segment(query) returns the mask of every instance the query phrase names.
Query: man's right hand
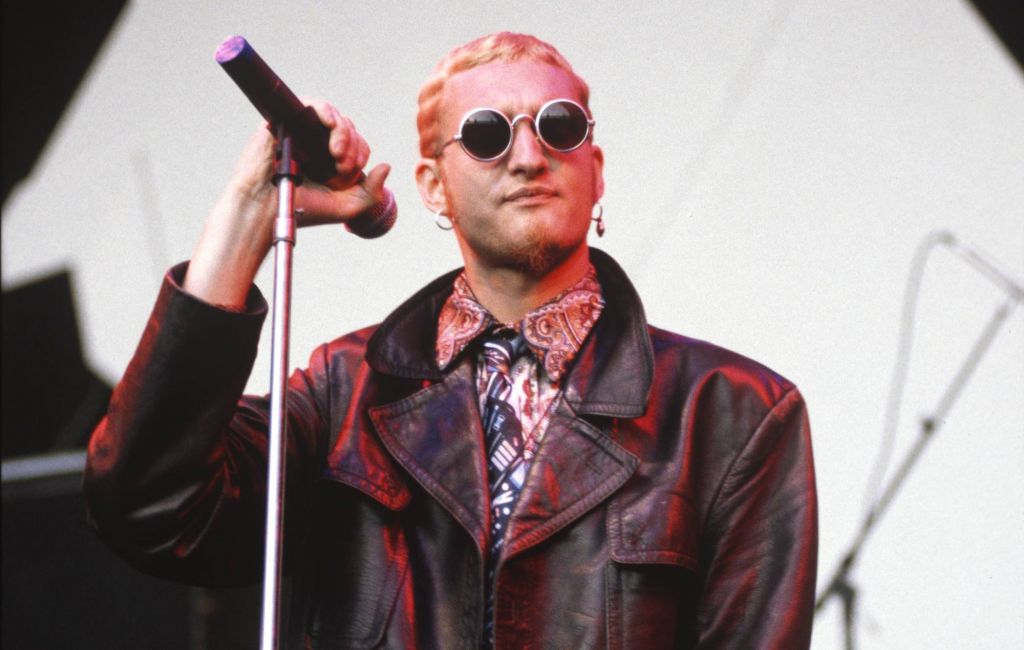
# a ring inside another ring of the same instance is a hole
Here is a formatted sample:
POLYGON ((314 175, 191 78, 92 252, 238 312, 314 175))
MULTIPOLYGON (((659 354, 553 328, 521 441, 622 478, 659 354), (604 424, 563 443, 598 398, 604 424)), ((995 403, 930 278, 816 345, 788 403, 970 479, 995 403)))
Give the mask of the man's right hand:
MULTIPOLYGON (((277 212, 277 191, 272 183, 275 166, 273 137, 264 124, 254 133, 239 159, 230 181, 208 217, 185 278, 184 290, 204 301, 231 309, 242 309, 253 280, 272 243, 273 222, 277 212)), ((322 123, 330 129, 329 150, 336 163, 337 175, 323 186, 306 181, 296 190, 297 226, 341 223, 353 219, 383 199, 385 181, 390 170, 387 164, 377 165, 360 185, 356 182, 371 153, 368 146, 349 118, 343 116, 326 101, 306 100, 316 111, 322 123)))

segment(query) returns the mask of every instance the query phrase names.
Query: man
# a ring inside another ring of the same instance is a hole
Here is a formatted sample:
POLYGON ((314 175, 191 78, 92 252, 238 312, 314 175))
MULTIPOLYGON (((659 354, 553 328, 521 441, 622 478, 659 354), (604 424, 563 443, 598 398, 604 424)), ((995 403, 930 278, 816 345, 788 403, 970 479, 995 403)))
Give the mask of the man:
MULTIPOLYGON (((817 544, 814 479, 805 409, 796 388, 769 370, 726 350, 650 327, 626 274, 606 255, 586 246, 593 210, 603 192, 603 152, 594 144, 587 86, 553 47, 530 36, 502 33, 469 42, 444 58, 420 94, 420 160, 415 174, 424 202, 455 235, 466 266, 429 284, 378 325, 323 345, 289 382, 286 567, 293 579, 290 644, 296 647, 465 647, 636 648, 687 647, 795 648, 809 645, 817 544)), ((92 520, 109 544, 142 570, 179 580, 215 585, 254 581, 260 574, 268 401, 240 395, 251 367, 265 304, 251 282, 269 246, 274 200, 271 139, 262 129, 250 143, 225 194, 213 210, 189 266, 172 268, 135 356, 91 442, 85 486, 92 520)), ((349 121, 327 104, 317 105, 339 171, 330 188, 304 191, 297 199, 313 221, 351 220, 380 198, 388 167, 376 166, 362 185, 353 185, 369 151, 349 121)))

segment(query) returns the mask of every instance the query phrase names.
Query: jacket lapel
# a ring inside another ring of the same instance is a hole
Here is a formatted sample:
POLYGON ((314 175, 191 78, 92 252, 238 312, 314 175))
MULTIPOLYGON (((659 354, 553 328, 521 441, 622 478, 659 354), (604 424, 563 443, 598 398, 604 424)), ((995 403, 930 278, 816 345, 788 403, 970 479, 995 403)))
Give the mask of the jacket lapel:
POLYGON ((531 464, 527 477, 508 525, 505 558, 535 546, 572 522, 600 503, 625 483, 639 465, 639 460, 612 440, 607 434, 576 415, 564 400, 560 400, 531 464))
MULTIPOLYGON (((653 354, 641 303, 624 272, 609 256, 593 248, 591 254, 607 304, 567 376, 565 389, 533 461, 507 530, 507 556, 535 545, 587 512, 621 486, 637 468, 640 461, 580 415, 637 418, 645 411, 653 377, 653 354)), ((369 410, 381 440, 398 462, 470 533, 483 553, 487 546, 489 498, 483 434, 470 355, 464 355, 454 369, 442 374, 433 356, 438 314, 450 291, 458 269, 430 283, 389 315, 369 340, 366 359, 375 372, 436 383, 400 401, 369 410)))
POLYGON ((483 435, 471 360, 465 357, 440 383, 434 384, 398 402, 370 409, 369 413, 380 438, 393 456, 419 484, 441 504, 469 533, 482 551, 486 548, 487 513, 489 501, 484 456, 483 435))

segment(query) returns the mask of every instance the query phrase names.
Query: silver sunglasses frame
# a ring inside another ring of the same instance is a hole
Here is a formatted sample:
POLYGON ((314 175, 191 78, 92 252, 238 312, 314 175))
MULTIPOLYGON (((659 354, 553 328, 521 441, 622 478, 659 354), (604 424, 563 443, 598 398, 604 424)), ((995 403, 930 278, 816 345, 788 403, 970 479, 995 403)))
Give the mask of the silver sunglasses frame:
POLYGON ((565 98, 557 98, 548 101, 540 107, 534 116, 523 113, 515 115, 511 120, 500 110, 488 107, 476 107, 466 112, 461 119, 457 133, 440 147, 435 157, 440 157, 446 147, 458 141, 465 154, 480 162, 491 162, 503 158, 511 149, 515 136, 515 127, 519 120, 528 119, 532 122, 534 132, 537 138, 546 148, 563 153, 567 153, 576 150, 586 142, 591 135, 596 121, 590 117, 587 110, 580 104, 573 100, 565 98), (566 149, 561 149, 553 146, 544 139, 537 128, 537 119, 550 105, 563 102, 577 106, 587 119, 587 128, 585 133, 578 144, 566 149), (507 145, 500 153, 492 157, 482 158, 469 151, 462 140, 462 130, 468 119, 477 112, 482 110, 491 111, 501 116, 508 124, 510 135, 507 145))

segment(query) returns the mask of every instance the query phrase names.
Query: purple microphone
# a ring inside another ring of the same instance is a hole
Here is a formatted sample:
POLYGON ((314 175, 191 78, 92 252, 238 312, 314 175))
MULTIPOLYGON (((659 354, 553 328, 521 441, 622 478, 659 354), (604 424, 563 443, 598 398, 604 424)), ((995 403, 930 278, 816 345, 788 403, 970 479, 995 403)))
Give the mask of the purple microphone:
MULTIPOLYGON (((329 129, 321 123, 315 109, 304 105, 253 49, 242 36, 230 36, 217 47, 215 58, 273 129, 281 125, 291 137, 303 174, 315 182, 324 183, 337 175, 334 160, 329 151, 329 129)), ((349 231, 363 238, 376 238, 386 233, 394 224, 397 217, 397 209, 393 193, 385 188, 383 199, 352 220, 344 224, 349 231)), ((361 171, 357 182, 362 183, 366 177, 361 171)))

